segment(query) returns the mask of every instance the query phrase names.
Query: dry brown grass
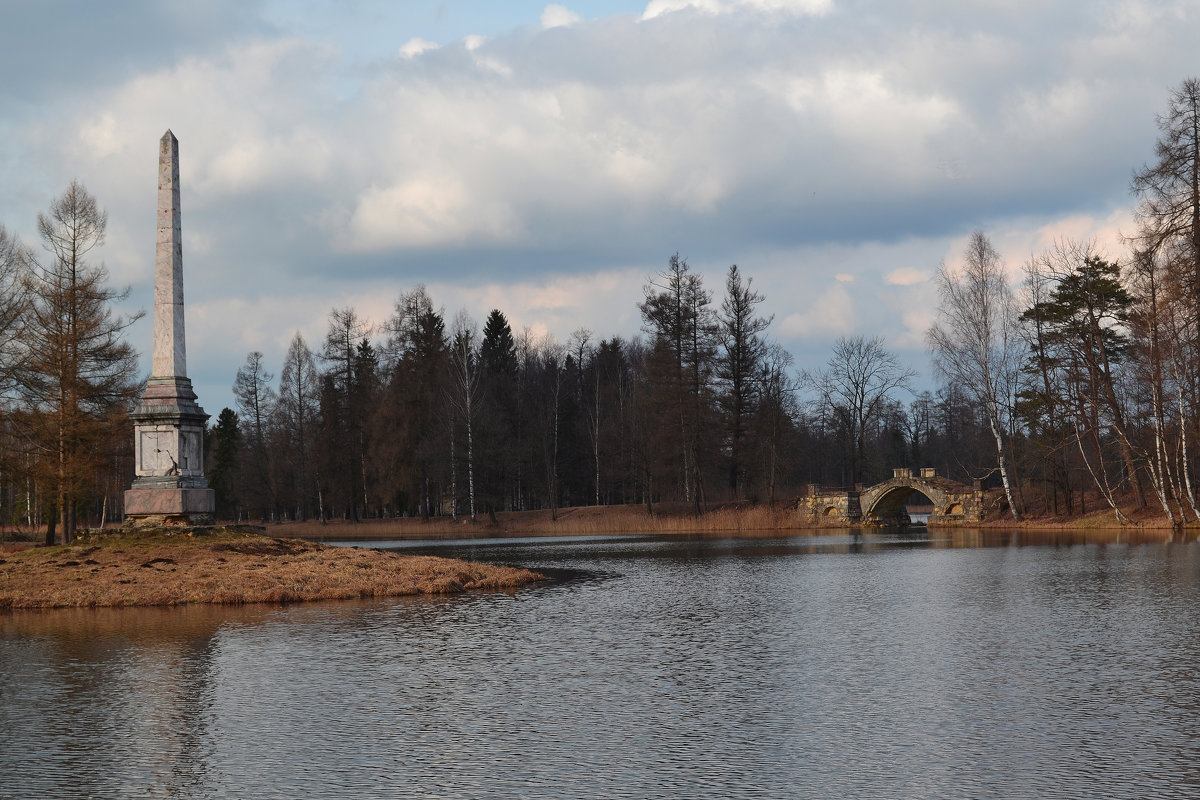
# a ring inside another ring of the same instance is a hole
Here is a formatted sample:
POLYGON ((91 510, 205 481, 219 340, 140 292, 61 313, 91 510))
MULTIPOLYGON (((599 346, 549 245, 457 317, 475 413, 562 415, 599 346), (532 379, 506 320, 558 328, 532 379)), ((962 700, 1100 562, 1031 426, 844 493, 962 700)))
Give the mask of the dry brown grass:
MULTIPOLYGON (((850 526, 824 517, 814 519, 797 511, 793 504, 780 504, 774 508, 748 503, 723 505, 697 517, 686 504, 656 504, 652 515, 641 505, 572 507, 559 510, 556 521, 548 510, 497 513, 495 525, 483 514, 475 524, 463 519, 435 518, 425 523, 416 518, 371 519, 356 523, 333 521, 324 524, 316 521, 272 524, 266 528, 271 535, 316 540, 452 539, 466 538, 625 534, 715 534, 751 537, 804 529, 845 530, 850 526)), ((942 523, 943 527, 1106 530, 1130 530, 1130 525, 1121 526, 1110 508, 1099 506, 1098 498, 1089 498, 1090 511, 1087 515, 1052 516, 1043 509, 1033 509, 1022 523, 1014 524, 1010 514, 1001 506, 1002 490, 991 490, 985 506, 988 510, 984 520, 949 524, 942 523)), ((1165 518, 1153 508, 1134 513, 1131 503, 1122 506, 1136 528, 1150 530, 1171 530, 1165 518)))
MULTIPOLYGON (((1118 504, 1128 522, 1122 523, 1113 510, 1097 492, 1088 492, 1086 513, 1054 514, 1040 495, 1032 492, 1027 493, 1023 518, 1020 522, 1014 521, 1000 489, 989 489, 985 501, 985 519, 977 523, 965 523, 971 527, 985 527, 1060 530, 1099 531, 1113 530, 1118 531, 1143 530, 1149 532, 1168 532, 1172 530, 1170 522, 1157 504, 1151 499, 1144 508, 1138 510, 1130 493, 1117 498, 1118 504)), ((1179 526, 1193 532, 1200 527, 1194 520, 1179 526)))
POLYGON ((356 523, 334 521, 323 524, 315 521, 272 524, 266 529, 273 535, 320 540, 446 539, 453 538, 580 535, 724 533, 750 535, 806 527, 795 509, 746 504, 721 507, 697 517, 685 504, 657 504, 653 515, 647 514, 644 506, 589 506, 560 509, 556 521, 548 510, 497 513, 494 525, 482 514, 477 522, 436 517, 425 523, 416 518, 371 519, 356 523))
POLYGON ((476 590, 512 590, 543 577, 527 570, 436 557, 405 555, 375 550, 330 547, 299 540, 277 539, 230 529, 214 529, 210 531, 133 533, 121 532, 66 546, 32 549, 0 556, 0 608, 25 608, 176 605, 190 603, 268 603, 452 593, 476 590))

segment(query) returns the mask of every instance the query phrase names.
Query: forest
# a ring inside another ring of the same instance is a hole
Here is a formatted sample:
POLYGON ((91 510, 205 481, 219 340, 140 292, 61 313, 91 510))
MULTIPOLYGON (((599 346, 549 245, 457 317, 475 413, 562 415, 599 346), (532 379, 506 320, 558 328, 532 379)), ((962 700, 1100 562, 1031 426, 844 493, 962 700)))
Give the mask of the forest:
MULTIPOLYGON (((1173 91, 1159 123, 1154 160, 1132 172, 1135 224, 1120 253, 1102 253, 1093 242, 1062 240, 1020 265, 1006 265, 983 230, 973 233, 963 253, 937 268, 938 316, 926 335, 937 389, 918 390, 915 373, 876 336, 840 338, 821 369, 798 371, 759 309, 766 295, 736 264, 716 280, 695 271, 676 253, 648 277, 639 306, 641 332, 628 338, 579 329, 563 341, 513 328, 500 308, 480 322, 461 312, 450 318, 421 285, 400 292, 389 319, 365 320, 351 306, 333 309, 323 341, 309 343, 297 332, 281 365, 253 351, 232 377, 236 405, 209 420, 205 466, 222 518, 248 520, 359 519, 397 516, 487 518, 499 511, 616 504, 684 506, 697 514, 732 501, 787 506, 812 486, 845 487, 881 480, 894 467, 933 467, 951 479, 982 478, 1000 490, 996 508, 1015 518, 1110 509, 1123 522, 1132 513, 1162 514, 1171 525, 1200 520, 1196 469, 1200 429, 1200 81, 1188 78, 1173 91)), ((87 254, 103 240, 105 215, 84 187, 74 182, 38 219, 40 253, 0 229, 0 389, 3 393, 0 504, 6 525, 72 532, 120 517, 121 496, 133 475, 130 411, 140 392, 136 355, 122 334, 134 320, 111 310, 122 298, 87 254)))

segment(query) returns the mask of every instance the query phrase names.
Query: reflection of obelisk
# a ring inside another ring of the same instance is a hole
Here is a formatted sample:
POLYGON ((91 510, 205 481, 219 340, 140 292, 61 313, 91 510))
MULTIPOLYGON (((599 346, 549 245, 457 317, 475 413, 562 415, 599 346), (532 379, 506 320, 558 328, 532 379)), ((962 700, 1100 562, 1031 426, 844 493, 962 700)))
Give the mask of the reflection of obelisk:
POLYGON ((178 141, 169 129, 160 140, 157 239, 152 373, 140 404, 132 414, 135 424, 135 479, 131 489, 125 493, 125 516, 129 522, 151 524, 210 524, 214 510, 214 492, 208 488, 203 469, 203 433, 208 416, 197 403, 190 380, 186 378, 178 141))

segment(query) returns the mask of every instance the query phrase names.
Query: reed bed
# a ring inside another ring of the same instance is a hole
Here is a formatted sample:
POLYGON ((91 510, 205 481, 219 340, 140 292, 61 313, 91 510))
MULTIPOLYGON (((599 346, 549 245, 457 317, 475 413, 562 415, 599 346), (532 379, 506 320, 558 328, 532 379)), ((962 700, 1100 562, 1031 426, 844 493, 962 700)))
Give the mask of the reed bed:
MULTIPOLYGON (((689 505, 660 503, 648 514, 644 505, 570 507, 558 511, 556 520, 549 510, 497 513, 494 522, 484 513, 475 521, 437 517, 425 522, 417 518, 368 519, 355 523, 340 520, 323 523, 316 521, 275 523, 265 528, 271 535, 319 541, 360 540, 452 539, 623 534, 708 535, 749 537, 770 536, 783 531, 822 529, 832 533, 851 529, 842 521, 820 517, 814 518, 800 511, 792 504, 773 507, 744 503, 723 505, 696 516, 689 505)), ((1097 509, 1087 515, 1058 516, 1034 512, 1016 524, 1009 513, 992 508, 982 521, 939 522, 941 528, 1063 529, 1128 531, 1134 528, 1149 531, 1171 531, 1164 517, 1149 510, 1138 512, 1125 509, 1134 525, 1120 525, 1110 509, 1097 509)))
POLYGON ((651 515, 642 505, 573 507, 559 510, 556 520, 549 510, 497 513, 495 523, 484 513, 474 522, 440 517, 425 521, 415 518, 370 519, 354 523, 339 520, 322 523, 318 521, 277 523, 266 527, 272 535, 318 540, 450 539, 455 538, 625 534, 706 534, 765 535, 771 532, 810 527, 795 509, 744 504, 724 506, 697 516, 685 504, 658 504, 651 515))
POLYGON ((298 602, 320 600, 448 594, 480 590, 512 590, 544 577, 528 570, 437 557, 405 555, 375 550, 330 547, 306 541, 281 539, 226 530, 213 533, 115 534, 68 546, 36 548, 0 556, 0 608, 150 606, 207 603, 225 604, 298 602))

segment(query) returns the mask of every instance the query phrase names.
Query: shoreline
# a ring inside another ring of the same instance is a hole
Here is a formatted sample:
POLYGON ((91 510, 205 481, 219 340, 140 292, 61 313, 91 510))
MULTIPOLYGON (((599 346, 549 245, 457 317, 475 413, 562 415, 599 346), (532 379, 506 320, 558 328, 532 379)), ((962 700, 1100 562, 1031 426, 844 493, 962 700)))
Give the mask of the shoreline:
MULTIPOLYGON (((816 525, 795 510, 744 505, 720 508, 698 517, 679 507, 662 506, 650 517, 642 506, 575 507, 561 510, 556 521, 548 511, 504 512, 491 521, 397 519, 277 523, 267 526, 240 525, 206 528, 110 529, 86 533, 70 545, 47 547, 28 542, 0 545, 0 611, 22 609, 272 603, 450 594, 477 591, 512 591, 546 577, 521 568, 481 564, 443 557, 411 555, 370 548, 330 546, 323 541, 499 540, 513 538, 631 535, 667 535, 731 538, 764 538, 801 533, 833 536, 895 530, 870 526, 816 525)), ((1195 542, 1200 533, 1196 523, 1172 530, 1163 518, 1145 512, 1131 525, 1117 525, 1110 508, 1084 516, 1014 520, 997 514, 977 522, 908 527, 911 534, 927 530, 938 546, 965 547, 1022 544, 1074 544, 1195 542)))
MULTIPOLYGON (((660 504, 653 515, 647 514, 644 506, 584 506, 561 509, 556 521, 548 510, 497 513, 495 524, 482 514, 474 523, 465 519, 433 518, 426 522, 414 517, 404 518, 369 519, 356 522, 342 520, 269 523, 266 528, 270 535, 317 541, 354 541, 475 539, 626 534, 764 536, 785 531, 812 530, 835 534, 841 532, 868 532, 879 528, 867 525, 829 524, 801 513, 792 508, 732 504, 713 509, 698 517, 681 504, 660 504)), ((981 520, 934 524, 929 530, 1011 529, 1054 532, 1071 531, 1160 531, 1167 535, 1173 530, 1163 516, 1123 509, 1133 520, 1133 524, 1119 524, 1110 508, 1082 515, 1053 517, 1037 516, 1015 521, 1008 515, 993 512, 981 520)), ((1197 532, 1200 524, 1192 522, 1181 527, 1184 532, 1197 532)))
POLYGON ((272 537, 247 526, 187 529, 121 530, 81 537, 72 544, 0 551, 0 610, 88 607, 165 606, 204 604, 293 603, 332 600, 456 594, 477 591, 512 591, 546 578, 529 570, 430 556, 407 555, 364 548, 332 547, 304 540, 272 537))

